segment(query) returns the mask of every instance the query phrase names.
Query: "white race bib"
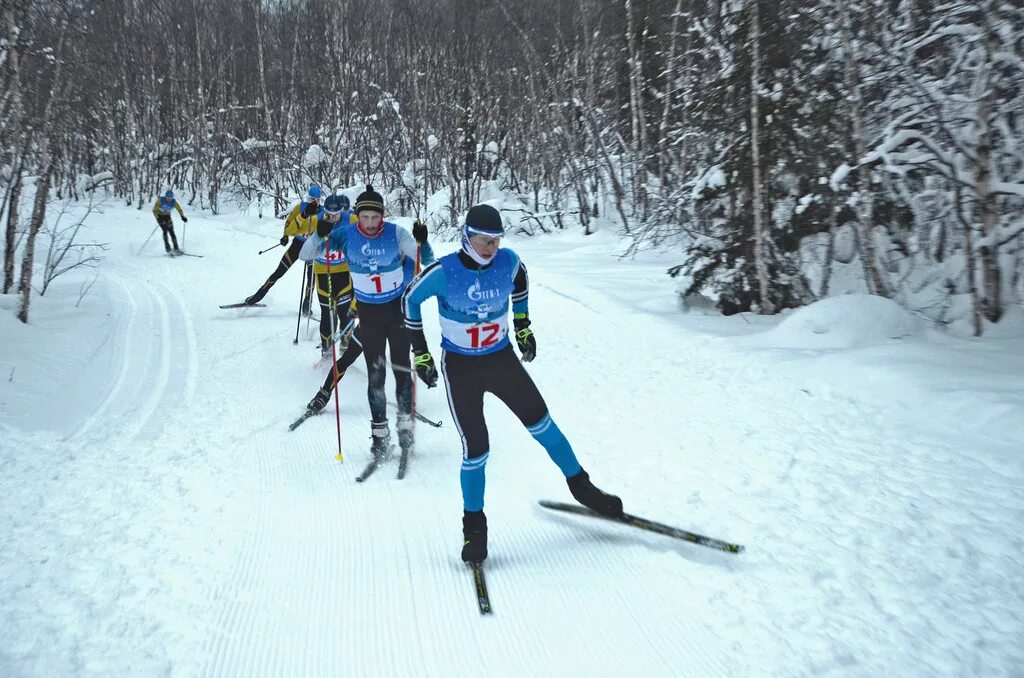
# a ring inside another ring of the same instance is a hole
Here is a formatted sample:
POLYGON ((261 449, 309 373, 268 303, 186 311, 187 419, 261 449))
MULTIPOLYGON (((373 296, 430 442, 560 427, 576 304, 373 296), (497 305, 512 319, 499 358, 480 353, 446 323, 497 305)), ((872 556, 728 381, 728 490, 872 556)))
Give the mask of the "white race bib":
POLYGON ((503 340, 508 335, 508 315, 503 315, 493 320, 474 323, 466 323, 446 318, 441 314, 440 321, 443 336, 456 346, 471 352, 485 352, 503 340))
POLYGON ((404 272, 402 266, 390 271, 380 271, 373 273, 362 273, 352 272, 353 283, 356 291, 368 296, 375 296, 389 293, 400 287, 404 280, 404 272))

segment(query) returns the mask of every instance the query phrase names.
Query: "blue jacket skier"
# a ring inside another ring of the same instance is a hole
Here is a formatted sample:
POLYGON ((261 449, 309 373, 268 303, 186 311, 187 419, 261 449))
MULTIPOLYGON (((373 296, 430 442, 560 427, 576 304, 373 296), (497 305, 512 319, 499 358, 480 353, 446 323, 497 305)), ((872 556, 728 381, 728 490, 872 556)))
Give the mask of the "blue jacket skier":
POLYGON ((463 229, 461 249, 428 266, 406 291, 403 300, 405 322, 410 331, 417 374, 430 387, 436 386, 438 374, 423 332, 421 306, 429 297, 437 297, 442 336, 441 370, 445 381, 451 413, 462 438, 463 458, 460 477, 464 507, 462 560, 478 564, 487 557, 487 527, 484 506, 485 470, 490 447, 483 411, 483 394, 492 392, 510 408, 565 476, 570 490, 579 503, 605 516, 619 516, 622 512, 622 500, 595 487, 549 412, 541 394, 512 349, 509 337, 508 312, 511 300, 515 338, 524 362, 531 362, 536 355, 536 342, 528 315, 528 274, 525 266, 513 250, 499 247, 504 231, 499 211, 484 203, 469 209, 463 229))
POLYGON ((335 225, 325 221, 319 222, 300 252, 300 257, 307 261, 315 258, 328 247, 343 254, 348 263, 359 316, 359 340, 363 348, 368 378, 368 399, 371 412, 372 454, 379 459, 390 451, 390 433, 387 420, 385 388, 386 374, 385 349, 389 348, 396 386, 398 409, 397 425, 400 445, 403 450, 410 450, 414 444, 412 414, 412 384, 409 336, 404 326, 401 303, 402 295, 407 286, 403 266, 405 258, 416 260, 418 242, 422 264, 434 262, 433 250, 427 240, 427 229, 422 223, 414 227, 415 239, 405 228, 383 220, 384 204, 382 196, 369 185, 358 197, 354 207, 358 220, 354 225, 343 220, 335 225))
POLYGON ((188 221, 180 205, 176 200, 173 191, 168 190, 164 195, 158 198, 153 207, 153 213, 161 229, 166 251, 168 253, 181 254, 173 227, 172 216, 172 210, 176 210, 184 223, 188 221))

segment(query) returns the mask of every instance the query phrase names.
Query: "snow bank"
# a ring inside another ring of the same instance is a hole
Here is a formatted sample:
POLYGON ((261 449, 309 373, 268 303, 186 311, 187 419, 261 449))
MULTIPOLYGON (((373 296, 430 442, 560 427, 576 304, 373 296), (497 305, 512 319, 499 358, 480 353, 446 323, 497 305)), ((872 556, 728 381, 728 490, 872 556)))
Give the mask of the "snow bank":
POLYGON ((825 299, 794 311, 761 337, 767 345, 779 348, 818 349, 844 349, 886 343, 920 334, 923 327, 919 319, 893 301, 881 297, 864 294, 851 294, 825 299))

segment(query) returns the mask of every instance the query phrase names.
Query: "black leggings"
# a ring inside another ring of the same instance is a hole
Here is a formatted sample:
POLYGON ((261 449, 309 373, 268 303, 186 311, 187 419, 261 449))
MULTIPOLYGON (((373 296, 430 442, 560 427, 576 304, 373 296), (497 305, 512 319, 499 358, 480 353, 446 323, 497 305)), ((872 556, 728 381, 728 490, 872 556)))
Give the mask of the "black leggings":
POLYGON ((527 427, 537 424, 549 411, 538 389, 510 345, 497 352, 479 356, 470 356, 446 351, 442 354, 441 369, 447 388, 450 409, 463 443, 463 454, 466 459, 479 457, 489 450, 489 438, 483 411, 484 394, 489 392, 498 397, 517 417, 527 427))
POLYGON ((175 234, 171 217, 167 216, 166 218, 159 218, 158 223, 162 230, 162 235, 165 245, 166 251, 170 252, 173 244, 173 249, 179 249, 175 234))
POLYGON ((337 329, 341 329, 348 322, 349 310, 352 298, 351 274, 347 271, 335 272, 329 273, 316 273, 316 289, 320 306, 320 329, 321 347, 326 348, 329 344, 332 332, 331 313, 331 302, 330 295, 333 294, 335 312, 338 320, 337 329))
POLYGON ((290 244, 283 255, 276 269, 268 278, 254 295, 250 298, 253 303, 258 302, 263 299, 276 282, 286 273, 297 259, 304 242, 297 238, 293 238, 290 244))
POLYGON ((348 368, 355 363, 359 356, 363 354, 363 348, 359 338, 359 327, 357 326, 352 335, 352 339, 344 353, 338 359, 334 367, 330 369, 323 385, 323 389, 329 393, 332 391, 335 385, 334 375, 336 367, 339 382, 341 378, 343 378, 348 368))
POLYGON ((385 351, 389 346, 396 387, 396 396, 399 414, 412 414, 412 386, 410 352, 411 346, 401 307, 401 297, 382 304, 358 302, 359 323, 358 340, 363 346, 368 378, 368 399, 373 423, 387 422, 385 385, 386 373, 385 351))

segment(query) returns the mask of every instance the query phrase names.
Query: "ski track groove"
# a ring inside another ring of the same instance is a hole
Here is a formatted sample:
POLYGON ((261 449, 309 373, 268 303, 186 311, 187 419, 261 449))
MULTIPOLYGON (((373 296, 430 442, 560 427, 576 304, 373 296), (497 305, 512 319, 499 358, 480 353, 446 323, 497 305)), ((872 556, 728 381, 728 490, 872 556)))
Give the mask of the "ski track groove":
POLYGON ((139 307, 129 285, 119 276, 107 273, 103 276, 121 291, 121 299, 127 299, 127 318, 122 322, 117 349, 120 366, 116 379, 97 408, 68 439, 70 440, 81 440, 96 425, 104 419, 108 411, 118 399, 125 387, 133 363, 132 338, 137 322, 139 307))

